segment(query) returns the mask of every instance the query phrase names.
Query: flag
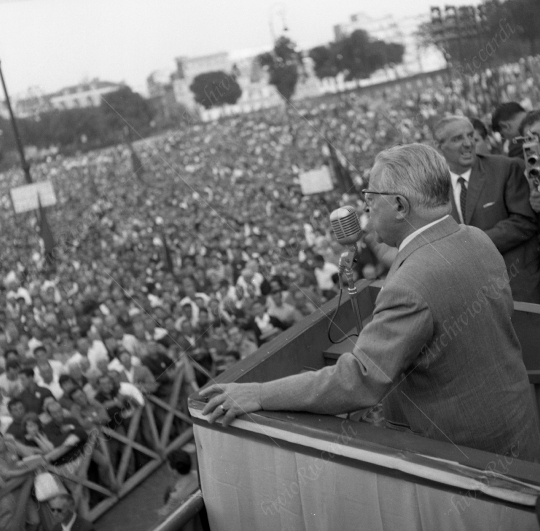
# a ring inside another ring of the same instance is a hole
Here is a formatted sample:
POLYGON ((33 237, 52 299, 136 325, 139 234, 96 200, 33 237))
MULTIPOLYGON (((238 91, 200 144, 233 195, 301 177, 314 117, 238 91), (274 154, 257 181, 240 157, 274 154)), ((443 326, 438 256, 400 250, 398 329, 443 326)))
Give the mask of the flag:
POLYGON ((145 171, 144 172, 144 167, 139 157, 132 144, 128 142, 128 146, 131 154, 132 169, 138 179, 142 179, 144 175, 145 171))
POLYGON ((161 238, 163 243, 164 255, 164 268, 165 270, 170 272, 174 272, 174 264, 171 251, 167 243, 166 237, 164 232, 161 233, 161 238))
POLYGON ((343 193, 350 193, 355 191, 355 186, 350 173, 348 169, 346 160, 342 163, 335 148, 329 140, 327 140, 327 145, 329 150, 332 170, 337 182, 343 193))
POLYGON ((54 238, 46 216, 45 210, 42 206, 38 195, 39 228, 40 234, 44 244, 45 254, 45 258, 47 263, 52 263, 53 259, 53 252, 55 245, 54 238))

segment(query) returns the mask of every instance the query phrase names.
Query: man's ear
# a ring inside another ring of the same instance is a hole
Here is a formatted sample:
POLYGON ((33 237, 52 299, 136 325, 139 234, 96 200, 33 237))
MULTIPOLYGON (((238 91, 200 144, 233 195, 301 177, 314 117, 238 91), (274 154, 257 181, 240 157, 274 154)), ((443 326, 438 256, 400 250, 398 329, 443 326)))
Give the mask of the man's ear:
POLYGON ((406 218, 409 214, 411 210, 411 207, 408 199, 401 195, 396 195, 395 199, 395 203, 394 207, 396 211, 396 219, 402 220, 406 218))

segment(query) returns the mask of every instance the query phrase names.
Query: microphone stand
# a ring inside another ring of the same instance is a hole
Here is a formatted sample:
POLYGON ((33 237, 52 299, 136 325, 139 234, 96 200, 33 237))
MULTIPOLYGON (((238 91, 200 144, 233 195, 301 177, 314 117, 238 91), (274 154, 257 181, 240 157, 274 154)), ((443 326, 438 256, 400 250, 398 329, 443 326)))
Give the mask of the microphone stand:
MULTIPOLYGON (((356 243, 349 246, 348 251, 343 253, 340 257, 339 264, 340 273, 344 274, 347 280, 350 299, 357 325, 357 334, 359 335, 363 327, 358 302, 356 286, 354 282, 354 277, 352 269, 358 253, 357 245, 356 243)), ((378 403, 368 411, 363 413, 361 417, 362 420, 377 427, 386 427, 386 421, 384 415, 382 403, 378 403)))
POLYGON ((352 268, 356 259, 358 250, 356 243, 350 246, 347 252, 342 253, 340 257, 339 264, 340 274, 344 274, 347 280, 349 294, 351 303, 356 320, 357 334, 359 334, 363 328, 357 296, 357 289, 354 280, 354 276, 352 268))

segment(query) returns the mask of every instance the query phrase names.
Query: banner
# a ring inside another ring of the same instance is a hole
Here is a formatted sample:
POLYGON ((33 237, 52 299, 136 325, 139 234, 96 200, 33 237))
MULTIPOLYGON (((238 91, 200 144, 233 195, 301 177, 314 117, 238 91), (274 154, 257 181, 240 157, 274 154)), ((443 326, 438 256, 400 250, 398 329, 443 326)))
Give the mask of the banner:
POLYGON ((51 182, 49 181, 42 182, 25 185, 10 189, 11 197, 15 212, 20 213, 26 212, 32 210, 36 210, 41 207, 45 208, 56 204, 56 196, 51 182))
POLYGON ((326 166, 322 166, 321 168, 302 173, 299 176, 301 188, 303 195, 308 195, 326 192, 333 190, 334 186, 332 180, 329 168, 326 166))

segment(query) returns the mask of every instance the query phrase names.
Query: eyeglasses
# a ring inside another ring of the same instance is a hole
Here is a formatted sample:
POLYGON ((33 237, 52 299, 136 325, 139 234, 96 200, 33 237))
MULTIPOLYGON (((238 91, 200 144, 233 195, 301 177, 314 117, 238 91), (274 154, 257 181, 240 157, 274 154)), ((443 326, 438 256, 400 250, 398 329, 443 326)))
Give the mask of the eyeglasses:
POLYGON ((398 193, 396 192, 380 192, 367 189, 362 189, 364 190, 361 190, 362 197, 365 203, 369 205, 371 202, 366 194, 377 195, 394 195, 398 193))
POLYGON ((49 507, 50 511, 53 513, 60 513, 65 512, 65 508, 57 508, 49 507))

